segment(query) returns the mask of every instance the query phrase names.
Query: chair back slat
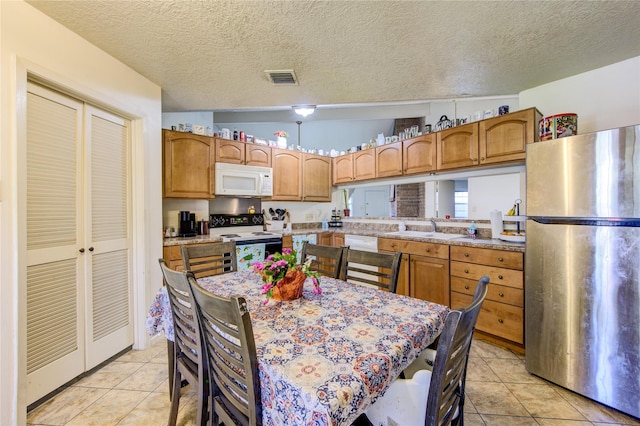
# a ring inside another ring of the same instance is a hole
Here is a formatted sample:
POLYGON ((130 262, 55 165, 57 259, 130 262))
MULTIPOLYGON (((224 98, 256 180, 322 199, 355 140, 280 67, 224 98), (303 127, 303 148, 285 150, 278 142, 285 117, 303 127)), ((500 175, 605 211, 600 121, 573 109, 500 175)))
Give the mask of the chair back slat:
POLYGON ((304 241, 301 252, 301 261, 303 262, 310 256, 314 257, 309 267, 311 270, 316 271, 322 275, 334 278, 339 278, 344 248, 342 247, 338 247, 326 246, 314 244, 304 241))
POLYGON ((203 332, 212 385, 213 402, 214 410, 220 418, 218 423, 256 425, 262 425, 261 396, 256 349, 250 317, 245 299, 237 296, 226 298, 211 294, 200 287, 195 283, 191 283, 197 308, 197 313, 203 332))
POLYGON ((485 276, 479 280, 473 301, 468 307, 450 311, 446 319, 444 328, 439 340, 432 372, 426 409, 425 425, 448 425, 455 419, 456 423, 463 424, 463 417, 464 393, 469 352, 477 319, 488 290, 489 277, 485 276))
POLYGON ((395 293, 400 269, 401 253, 397 252, 393 254, 369 252, 347 248, 346 247, 341 269, 341 279, 350 282, 364 284, 373 285, 385 290, 395 293), (370 268, 363 267, 363 265, 369 266, 370 268))
POLYGON ((192 272, 196 278, 237 271, 237 261, 236 246, 235 242, 226 242, 222 243, 213 243, 207 244, 185 245, 181 246, 181 252, 183 261, 184 269, 192 272))

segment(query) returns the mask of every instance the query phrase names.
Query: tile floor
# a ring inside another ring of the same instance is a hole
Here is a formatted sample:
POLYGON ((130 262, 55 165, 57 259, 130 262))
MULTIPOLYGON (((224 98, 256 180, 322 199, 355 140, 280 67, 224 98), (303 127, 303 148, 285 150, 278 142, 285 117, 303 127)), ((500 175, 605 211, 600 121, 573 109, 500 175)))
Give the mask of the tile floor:
MULTIPOLYGON (((465 407, 465 422, 467 426, 482 425, 510 426, 529 425, 557 426, 610 425, 640 425, 639 421, 528 374, 524 366, 524 358, 502 348, 480 340, 475 340, 472 346, 467 375, 467 395, 465 407)), ((130 351, 64 390, 48 401, 29 412, 27 418, 28 425, 127 425, 162 426, 166 425, 169 407, 166 345, 164 339, 159 339, 145 351, 130 351)), ((195 425, 195 394, 186 387, 183 391, 178 419, 178 426, 195 425)))

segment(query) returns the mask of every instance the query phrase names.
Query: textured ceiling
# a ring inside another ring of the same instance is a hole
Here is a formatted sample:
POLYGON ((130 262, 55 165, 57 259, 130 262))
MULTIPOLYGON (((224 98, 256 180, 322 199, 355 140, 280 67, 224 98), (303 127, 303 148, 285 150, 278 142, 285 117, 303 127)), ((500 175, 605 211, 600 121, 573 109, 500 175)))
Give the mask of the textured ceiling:
POLYGON ((120 0, 48 1, 27 2, 162 87, 163 111, 261 109, 307 103, 321 105, 398 102, 514 94, 539 85, 640 55, 640 1, 307 1, 124 1, 120 0), (273 86, 263 70, 294 69, 299 80, 298 86, 273 86))

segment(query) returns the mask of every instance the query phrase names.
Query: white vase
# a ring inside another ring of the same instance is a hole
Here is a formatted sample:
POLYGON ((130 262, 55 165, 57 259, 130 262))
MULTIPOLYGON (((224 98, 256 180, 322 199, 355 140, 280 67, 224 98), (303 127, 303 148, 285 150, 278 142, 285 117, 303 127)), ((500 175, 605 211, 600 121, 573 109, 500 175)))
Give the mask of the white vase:
POLYGON ((287 139, 284 137, 278 136, 277 139, 277 144, 278 148, 285 149, 287 148, 287 139))

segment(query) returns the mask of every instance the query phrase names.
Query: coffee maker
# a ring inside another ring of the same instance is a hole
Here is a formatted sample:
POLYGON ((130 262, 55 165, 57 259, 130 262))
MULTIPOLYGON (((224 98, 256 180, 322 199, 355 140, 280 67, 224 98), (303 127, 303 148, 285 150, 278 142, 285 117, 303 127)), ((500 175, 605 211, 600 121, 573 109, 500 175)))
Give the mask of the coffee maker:
POLYGON ((197 235, 197 230, 196 226, 195 213, 191 213, 188 211, 180 211, 179 216, 179 237, 191 237, 197 235))

